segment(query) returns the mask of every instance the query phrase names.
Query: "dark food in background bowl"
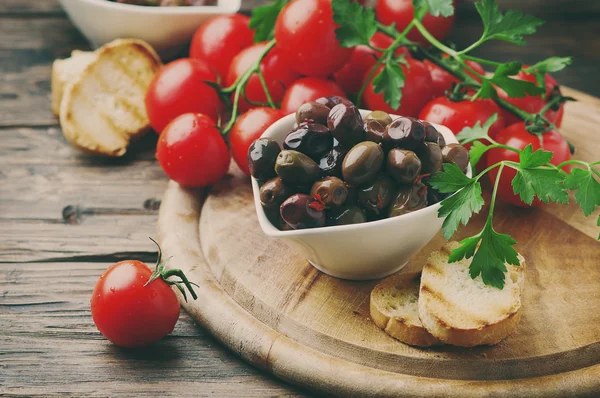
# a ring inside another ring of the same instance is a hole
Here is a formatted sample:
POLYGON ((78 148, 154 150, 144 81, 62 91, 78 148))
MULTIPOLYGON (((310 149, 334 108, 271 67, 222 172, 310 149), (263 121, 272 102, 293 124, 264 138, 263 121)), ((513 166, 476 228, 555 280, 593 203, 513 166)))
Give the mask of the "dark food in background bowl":
POLYGON ((217 5, 217 0, 108 0, 114 2, 134 5, 149 6, 212 6, 217 5))
POLYGON ((260 201, 271 222, 280 230, 299 229, 354 224, 407 214, 443 200, 446 196, 433 189, 429 184, 430 177, 442 169, 443 163, 454 163, 465 172, 469 162, 468 150, 457 144, 446 145, 442 135, 430 124, 410 117, 399 117, 393 121, 386 112, 373 111, 363 120, 357 108, 349 101, 340 97, 324 97, 301 106, 296 113, 297 126, 285 138, 283 151, 272 138, 260 138, 251 145, 248 156, 250 171, 260 184, 260 201))

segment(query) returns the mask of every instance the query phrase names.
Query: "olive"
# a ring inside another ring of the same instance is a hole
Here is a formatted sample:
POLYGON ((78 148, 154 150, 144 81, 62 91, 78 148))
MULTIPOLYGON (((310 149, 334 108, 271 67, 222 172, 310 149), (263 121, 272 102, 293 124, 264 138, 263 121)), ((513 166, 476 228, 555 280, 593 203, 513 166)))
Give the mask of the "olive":
POLYGON ((248 162, 250 171, 252 176, 259 180, 268 180, 276 175, 274 168, 276 159, 281 151, 279 144, 271 138, 259 138, 250 145, 248 152, 248 162))
POLYGON ((373 111, 365 117, 365 121, 370 120, 375 120, 381 123, 384 127, 391 123, 392 119, 389 114, 383 111, 373 111))
POLYGON ((358 188, 358 204, 365 209, 371 214, 377 216, 382 215, 390 204, 396 189, 393 180, 384 175, 380 175, 374 180, 358 188))
POLYGON ((333 146, 333 137, 324 125, 313 123, 303 123, 287 135, 284 141, 283 148, 289 150, 293 150, 301 152, 316 160, 317 160, 326 153, 330 151, 333 146))
POLYGON ((413 185, 402 187, 397 193, 392 202, 389 213, 389 217, 393 217, 398 216, 418 210, 427 207, 428 204, 427 199, 427 186, 420 182, 413 185))
POLYGON ((297 193, 292 188, 283 183, 280 177, 275 177, 264 184, 260 189, 260 199, 261 203, 264 208, 278 208, 282 202, 294 193, 297 193))
POLYGON ((413 149, 423 142, 425 137, 425 129, 422 123, 416 119, 408 117, 399 117, 387 126, 383 138, 383 142, 387 149, 397 147, 405 149, 413 149))
POLYGON ((382 141, 386 126, 379 121, 373 119, 365 120, 364 126, 365 136, 365 140, 370 141, 377 143, 381 143, 382 141))
POLYGON ((431 142, 438 143, 439 132, 437 130, 431 123, 424 121, 420 122, 422 123, 425 129, 425 136, 424 140, 427 141, 431 142))
POLYGON ((422 181, 427 187, 427 204, 430 205, 440 202, 448 196, 448 194, 444 194, 433 188, 430 184, 430 177, 426 177, 422 179, 422 181))
POLYGON ((273 207, 271 208, 263 208, 266 216, 273 226, 280 230, 288 230, 293 229, 287 225, 282 219, 280 213, 280 207, 273 207))
POLYGON ((333 147, 329 152, 322 156, 318 163, 322 176, 329 176, 342 177, 342 163, 348 151, 338 145, 333 147))
POLYGON ((302 194, 294 194, 283 202, 280 208, 281 217, 288 225, 294 229, 299 229, 321 227, 325 225, 326 217, 323 204, 316 199, 308 195, 302 194))
POLYGON ((337 105, 341 103, 346 103, 351 104, 351 103, 348 99, 338 96, 328 96, 324 97, 321 97, 315 100, 314 102, 324 105, 331 109, 332 108, 337 105))
POLYGON ((351 148, 355 145, 364 140, 363 120, 358 109, 352 103, 340 103, 332 108, 328 117, 328 126, 333 136, 346 148, 351 148))
POLYGON ((422 174, 428 174, 433 177, 439 171, 442 169, 443 159, 442 152, 438 144, 430 142, 424 142, 418 148, 416 152, 421 161, 422 166, 421 171, 422 174))
POLYGON ((355 145, 346 155, 342 164, 342 173, 345 181, 351 185, 358 186, 371 180, 379 171, 383 165, 384 157, 384 152, 380 145, 372 142, 367 141, 355 145))
POLYGON ((412 184, 421 171, 421 161, 417 155, 412 151, 395 148, 389 151, 387 159, 387 172, 398 184, 412 184))
POLYGON ((323 104, 313 101, 314 102, 309 102, 302 105, 297 109, 296 116, 296 120, 299 124, 306 121, 312 121, 315 123, 323 124, 323 125, 327 124, 327 119, 330 109, 330 108, 323 104))
POLYGON ((469 164, 469 152, 466 148, 461 145, 457 144, 449 144, 441 149, 442 154, 444 163, 453 163, 457 165, 465 173, 469 164))
POLYGON ((345 205, 337 209, 332 210, 328 216, 327 221, 328 225, 345 225, 362 223, 366 222, 366 217, 364 211, 359 207, 355 205, 345 205))
POLYGON ((446 146, 446 142, 444 137, 443 134, 442 134, 438 132, 438 146, 439 144, 440 148, 444 148, 446 146))
POLYGON ((327 177, 314 183, 311 190, 310 195, 318 199, 328 208, 339 207, 344 203, 348 195, 348 189, 343 181, 336 177, 327 177))
POLYGON ((291 150, 285 150, 280 152, 275 164, 275 172, 280 176, 284 183, 291 185, 303 185, 312 184, 319 176, 319 167, 313 160, 303 153, 291 150))

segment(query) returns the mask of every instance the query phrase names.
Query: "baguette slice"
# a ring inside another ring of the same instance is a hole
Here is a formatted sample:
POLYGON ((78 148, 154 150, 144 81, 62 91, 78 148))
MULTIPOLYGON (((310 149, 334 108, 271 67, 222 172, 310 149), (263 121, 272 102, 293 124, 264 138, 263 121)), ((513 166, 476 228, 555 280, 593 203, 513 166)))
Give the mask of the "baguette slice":
POLYGON ((374 287, 371 293, 370 300, 370 311, 371 317, 377 326, 391 336, 406 344, 423 347, 441 344, 439 340, 430 334, 423 326, 419 318, 418 308, 419 288, 421 272, 413 273, 398 273, 387 278, 374 287))
POLYGON ((54 61, 52 69, 51 88, 51 100, 52 110, 55 115, 59 117, 60 109, 60 104, 63 97, 64 89, 66 85, 80 75, 83 71, 96 57, 95 52, 74 50, 69 58, 54 61))
POLYGON ((60 109, 60 121, 65 138, 78 148, 88 152, 111 156, 122 156, 125 152, 130 140, 146 132, 150 128, 144 101, 146 92, 161 64, 159 57, 151 47, 141 40, 125 39, 118 39, 96 50, 96 57, 73 82, 66 85, 60 109))
POLYGON ((505 285, 502 290, 484 284, 480 276, 473 280, 469 274, 470 259, 452 263, 448 263, 448 257, 452 250, 458 247, 458 242, 452 242, 445 245, 442 250, 432 253, 423 269, 422 273, 418 306, 420 319, 427 330, 444 343, 467 347, 496 344, 513 332, 516 328, 520 319, 521 297, 521 287, 524 283, 525 263, 520 255, 521 267, 506 264, 505 285))

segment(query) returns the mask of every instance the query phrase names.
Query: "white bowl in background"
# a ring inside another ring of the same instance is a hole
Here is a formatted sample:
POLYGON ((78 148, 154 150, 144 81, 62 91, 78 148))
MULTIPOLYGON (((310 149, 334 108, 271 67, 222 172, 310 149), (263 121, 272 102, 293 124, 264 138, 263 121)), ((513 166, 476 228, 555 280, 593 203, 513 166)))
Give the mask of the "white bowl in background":
POLYGON ((219 0, 217 6, 199 6, 165 7, 142 6, 119 3, 106 0, 59 0, 62 6, 72 22, 91 43, 95 48, 118 38, 134 38, 146 41, 155 49, 164 60, 168 60, 181 52, 190 41, 196 29, 208 19, 214 16, 226 14, 233 14, 241 8, 241 0, 219 0))
MULTIPOLYGON (((439 202, 420 210, 400 216, 366 223, 287 231, 279 231, 267 218, 260 202, 259 192, 260 188, 256 179, 252 178, 252 185, 255 205, 260 225, 264 233, 269 237, 281 239, 303 256, 317 269, 334 277, 353 280, 366 280, 379 279, 395 273, 405 266, 411 257, 420 251, 441 229, 443 218, 438 218, 437 213, 441 206, 439 202)), ((268 128, 261 137, 273 137, 282 147, 285 136, 294 128, 295 115, 291 114, 281 119, 268 128)), ((433 124, 449 144, 458 142, 451 130, 444 126, 433 124)), ((361 110, 362 117, 371 111, 361 110)), ((470 165, 466 174, 471 176, 470 165)))

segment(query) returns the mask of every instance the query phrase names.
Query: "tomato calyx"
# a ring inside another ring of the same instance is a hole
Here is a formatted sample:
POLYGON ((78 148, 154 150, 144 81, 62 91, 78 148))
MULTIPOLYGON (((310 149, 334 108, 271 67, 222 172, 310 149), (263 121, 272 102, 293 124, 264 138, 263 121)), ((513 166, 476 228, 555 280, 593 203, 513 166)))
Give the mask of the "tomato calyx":
POLYGON ((200 287, 189 280, 181 269, 166 269, 167 264, 171 257, 170 257, 163 261, 162 258, 162 251, 160 246, 153 238, 148 238, 158 246, 158 256, 155 270, 154 271, 149 279, 143 286, 147 286, 155 280, 159 278, 167 284, 176 286, 183 296, 185 301, 187 302, 187 296, 185 288, 189 291, 193 299, 196 300, 197 296, 192 286, 200 287), (178 277, 180 280, 168 280, 172 277, 178 277))

